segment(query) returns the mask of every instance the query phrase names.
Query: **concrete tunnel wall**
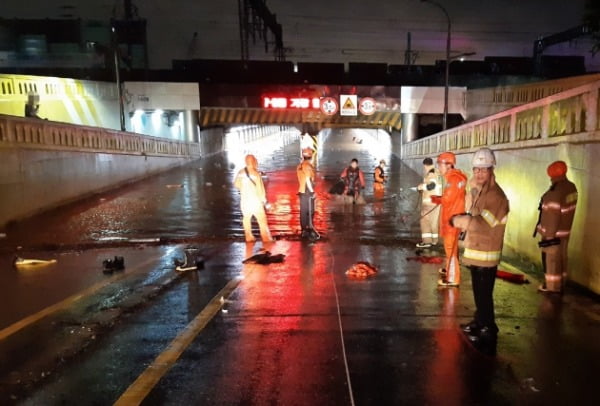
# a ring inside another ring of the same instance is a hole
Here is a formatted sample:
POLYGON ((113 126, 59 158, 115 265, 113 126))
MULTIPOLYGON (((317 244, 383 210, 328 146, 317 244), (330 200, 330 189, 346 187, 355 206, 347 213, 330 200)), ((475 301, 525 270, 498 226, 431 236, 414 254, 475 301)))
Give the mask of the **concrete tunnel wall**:
MULTIPOLYGON (((0 227, 4 227, 7 223, 21 219, 133 182, 226 150, 226 130, 222 127, 202 129, 196 149, 200 151, 197 156, 181 155, 160 155, 133 153, 118 153, 91 151, 77 151, 46 146, 16 143, 0 148, 0 227)), ((284 127, 278 126, 247 126, 237 131, 238 144, 251 144, 262 139, 275 136, 284 127)), ((34 121, 34 126, 39 123, 34 121)))
MULTIPOLYGON (((569 279, 596 293, 600 293, 600 235, 600 218, 598 214, 600 198, 600 184, 598 178, 600 171, 600 144, 586 143, 563 143, 558 145, 523 149, 508 149, 496 151, 497 164, 496 175, 498 182, 505 192, 510 202, 510 212, 504 242, 503 258, 516 261, 528 269, 541 271, 541 256, 537 244, 539 237, 531 238, 538 218, 538 206, 541 195, 550 187, 550 181, 546 173, 547 165, 556 160, 564 160, 568 166, 568 177, 578 187, 579 197, 569 247, 569 279)), ((471 154, 458 154, 457 159, 457 167, 471 176, 471 154)), ((422 172, 422 158, 405 160, 405 163, 418 173, 422 172)))
MULTIPOLYGON (((13 146, 0 148, 0 220, 0 226, 35 214, 47 210, 85 198, 97 193, 124 185, 193 161, 189 156, 171 156, 112 153, 74 151, 15 145, 13 146)), ((223 151, 223 128, 215 128, 202 131, 199 144, 202 157, 223 151)))

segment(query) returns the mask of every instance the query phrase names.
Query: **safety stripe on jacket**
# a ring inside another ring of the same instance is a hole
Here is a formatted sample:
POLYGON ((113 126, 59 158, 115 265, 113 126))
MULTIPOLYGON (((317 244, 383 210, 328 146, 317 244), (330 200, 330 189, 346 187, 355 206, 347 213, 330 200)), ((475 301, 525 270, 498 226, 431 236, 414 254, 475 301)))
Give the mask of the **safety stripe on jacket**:
POLYGON ((561 206, 559 202, 546 202, 548 203, 543 203, 542 208, 544 210, 560 210, 561 208, 561 206))
MULTIPOLYGON (((570 235, 570 230, 559 230, 555 233, 554 237, 561 238, 561 237, 565 237, 570 235)), ((542 225, 538 225, 537 228, 538 231, 543 234, 547 231, 547 228, 543 227, 542 225)))
POLYGON ((575 192, 568 194, 566 197, 566 202, 569 203, 576 203, 578 199, 578 193, 576 192, 575 192))
POLYGON ((500 221, 488 210, 483 210, 481 213, 482 218, 484 219, 489 226, 493 228, 500 224, 504 225, 505 224, 507 223, 507 216, 506 216, 501 220, 500 221))
POLYGON ((479 261, 490 262, 495 262, 500 260, 501 255, 501 251, 481 251, 468 248, 465 248, 463 256, 466 258, 479 261))

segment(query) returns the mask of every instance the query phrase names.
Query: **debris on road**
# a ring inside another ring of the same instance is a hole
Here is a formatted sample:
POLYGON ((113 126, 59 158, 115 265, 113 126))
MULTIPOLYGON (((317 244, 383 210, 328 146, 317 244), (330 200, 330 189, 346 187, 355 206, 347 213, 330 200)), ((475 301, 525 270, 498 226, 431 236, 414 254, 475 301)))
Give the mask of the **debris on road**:
POLYGON ((254 255, 250 257, 243 260, 242 263, 245 264, 251 263, 265 265, 273 263, 280 263, 284 262, 285 256, 284 254, 280 254, 272 255, 270 251, 266 251, 266 252, 254 255))
POLYGON ((512 273, 507 271, 501 270, 497 270, 496 275, 497 278, 508 281, 509 282, 519 284, 526 284, 530 283, 528 279, 522 274, 512 273))
POLYGON ((18 269, 30 269, 39 267, 43 267, 48 265, 56 263, 58 261, 55 259, 48 260, 32 259, 27 259, 16 256, 12 264, 18 269))
POLYGON ((120 256, 115 256, 114 259, 106 259, 102 262, 103 266, 103 273, 110 274, 111 274, 115 271, 120 271, 125 269, 124 257, 120 256))
POLYGON ((169 188, 183 188, 183 184, 167 184, 166 187, 169 188))
POLYGON ((176 258, 174 260, 175 270, 179 272, 184 272, 194 270, 199 270, 204 269, 204 258, 198 254, 199 249, 195 247, 189 247, 183 250, 185 256, 183 260, 176 258))
POLYGON ((360 261, 350 267, 345 273, 350 278, 363 279, 375 275, 380 271, 376 267, 369 263, 364 261, 360 261))

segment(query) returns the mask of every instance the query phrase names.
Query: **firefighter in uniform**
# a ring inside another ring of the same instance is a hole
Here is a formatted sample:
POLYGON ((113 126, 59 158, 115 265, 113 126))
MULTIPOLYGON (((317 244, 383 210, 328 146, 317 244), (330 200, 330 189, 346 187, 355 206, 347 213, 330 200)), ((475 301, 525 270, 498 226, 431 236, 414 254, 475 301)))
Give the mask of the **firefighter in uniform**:
POLYGON ((310 146, 305 146, 302 150, 302 161, 297 168, 297 176, 299 184, 298 194, 300 198, 300 213, 301 237, 306 239, 315 240, 320 237, 314 228, 313 223, 315 204, 315 191, 314 187, 315 177, 315 170, 312 164, 313 150, 310 146))
POLYGON ((467 265, 471 273, 473 293, 476 309, 474 320, 467 324, 460 326, 471 342, 485 351, 495 355, 496 341, 498 329, 495 322, 493 292, 497 269, 501 256, 504 236, 509 209, 509 202, 500 186, 496 182, 494 171, 496 160, 492 151, 487 148, 481 148, 474 154, 472 163, 473 169, 472 193, 473 197, 468 213, 455 216, 451 220, 453 225, 462 230, 465 236, 464 244, 463 263, 467 265))
POLYGON ((258 167, 258 162, 254 155, 247 155, 245 158, 246 167, 239 171, 234 181, 234 186, 240 191, 241 199, 240 205, 243 217, 243 225, 246 242, 254 242, 255 238, 252 233, 252 217, 255 217, 258 223, 262 240, 265 242, 273 241, 271 235, 267 222, 265 207, 267 203, 265 188, 258 167))
POLYGON ((440 210, 439 205, 433 203, 431 197, 442 195, 442 179, 440 173, 435 168, 432 158, 427 158, 423 159, 424 177, 423 182, 416 187, 421 193, 421 214, 420 221, 421 235, 422 241, 416 244, 417 248, 428 248, 433 245, 437 245, 439 236, 439 218, 440 210))
POLYGON ((460 230, 449 223, 452 216, 465 212, 465 191, 467 180, 466 175, 461 171, 455 168, 456 162, 456 156, 451 152, 444 152, 438 156, 437 161, 440 173, 444 179, 443 191, 441 196, 431 196, 433 204, 441 204, 441 210, 440 233, 443 239, 444 249, 446 257, 446 268, 440 270, 441 278, 438 282, 439 287, 458 287, 460 283, 460 268, 458 258, 458 245, 460 230))
POLYGON ((567 275, 567 258, 569 238, 577 204, 578 194, 576 186, 566 178, 567 168, 566 162, 556 161, 548 166, 547 173, 551 180, 551 188, 542 196, 539 207, 540 215, 534 234, 539 233, 543 239, 537 244, 541 247, 543 265, 545 276, 545 283, 538 288, 543 292, 562 292, 567 275))
POLYGON ((361 194, 361 191, 365 186, 364 174, 358 165, 358 159, 353 158, 349 167, 345 168, 340 177, 345 183, 344 196, 345 200, 351 200, 355 204, 364 204, 364 199, 361 194))
POLYGON ((377 166, 374 171, 374 182, 373 186, 374 190, 374 194, 382 195, 384 191, 384 185, 387 180, 387 176, 385 174, 385 168, 386 164, 385 160, 381 160, 377 166))

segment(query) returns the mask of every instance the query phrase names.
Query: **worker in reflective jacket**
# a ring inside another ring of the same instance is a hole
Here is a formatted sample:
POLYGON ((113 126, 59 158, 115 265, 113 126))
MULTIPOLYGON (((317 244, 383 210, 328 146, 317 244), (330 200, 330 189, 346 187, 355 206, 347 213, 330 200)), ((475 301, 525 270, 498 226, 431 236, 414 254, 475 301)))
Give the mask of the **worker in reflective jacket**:
POLYGON ((444 152, 438 156, 437 161, 440 173, 444 179, 443 191, 441 196, 431 196, 433 204, 441 204, 440 234, 444 241, 444 248, 446 256, 446 267, 440 270, 442 277, 438 282, 439 287, 458 287, 460 283, 460 268, 458 258, 458 241, 460 230, 449 223, 452 216, 465 212, 465 191, 467 180, 466 175, 461 171, 455 168, 456 162, 456 156, 451 152, 444 152))
POLYGON ((495 322, 493 292, 497 269, 501 256, 503 241, 509 209, 509 202, 500 186, 496 183, 494 168, 496 164, 495 156, 489 148, 482 148, 475 152, 472 162, 473 169, 472 194, 471 205, 467 214, 454 216, 451 221, 454 226, 462 230, 465 236, 463 262, 471 271, 473 294, 476 307, 475 318, 469 323, 461 326, 471 342, 484 346, 495 354, 496 340, 498 329, 495 322))
POLYGON ((439 172, 435 167, 432 158, 424 158, 423 163, 424 175, 423 182, 417 186, 417 190, 421 192, 421 212, 420 221, 421 235, 422 241, 416 244, 417 248, 428 248, 433 245, 437 245, 439 236, 439 222, 440 206, 433 203, 432 196, 442 196, 442 191, 443 181, 439 172))
POLYGON ((234 186, 240 191, 241 199, 240 205, 243 217, 243 225, 246 242, 254 242, 255 238, 252 233, 252 217, 255 217, 258 223, 262 240, 265 242, 273 241, 271 235, 267 222, 265 207, 267 203, 265 188, 258 167, 257 159, 252 155, 247 155, 245 158, 246 167, 239 171, 234 181, 234 186))
POLYGON ((314 227, 313 222, 315 207, 315 169, 311 162, 313 157, 314 149, 307 145, 302 151, 302 161, 298 166, 296 171, 299 184, 298 195, 300 199, 300 211, 301 239, 318 240, 320 236, 314 227))
POLYGON ((387 180, 387 175, 385 174, 385 170, 386 164, 385 160, 381 160, 377 166, 374 171, 374 181, 373 186, 374 190, 374 194, 382 195, 384 190, 384 185, 387 180))
POLYGON ((534 234, 539 233, 542 239, 539 243, 542 253, 542 260, 545 276, 545 282, 538 290, 545 292, 561 292, 567 277, 567 255, 569 238, 577 204, 578 194, 576 186, 566 178, 567 168, 566 163, 562 161, 557 161, 548 166, 547 172, 551 180, 551 188, 542 196, 539 208, 540 212, 540 218, 534 234))

